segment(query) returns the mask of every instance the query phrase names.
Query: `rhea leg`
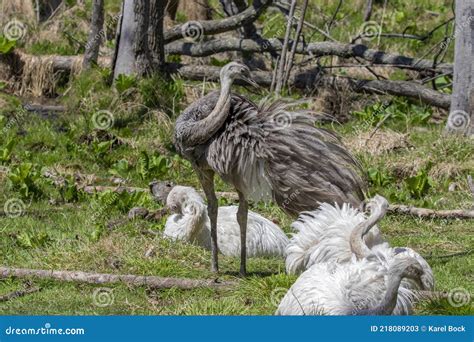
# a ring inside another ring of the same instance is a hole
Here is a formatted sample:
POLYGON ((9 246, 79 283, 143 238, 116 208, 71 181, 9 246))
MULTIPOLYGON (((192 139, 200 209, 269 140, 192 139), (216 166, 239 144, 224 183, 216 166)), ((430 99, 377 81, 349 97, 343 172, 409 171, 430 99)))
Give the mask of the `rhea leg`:
POLYGON ((244 195, 238 190, 239 200, 239 207, 237 213, 237 220, 239 224, 240 228, 241 240, 241 253, 240 276, 246 276, 246 258, 247 254, 246 241, 247 226, 248 216, 248 203, 244 195))
POLYGON ((210 220, 211 228, 211 252, 212 256, 211 263, 211 272, 218 272, 218 254, 217 231, 217 226, 218 204, 217 198, 215 194, 214 185, 214 172, 209 170, 200 170, 197 172, 208 202, 208 215, 210 220))

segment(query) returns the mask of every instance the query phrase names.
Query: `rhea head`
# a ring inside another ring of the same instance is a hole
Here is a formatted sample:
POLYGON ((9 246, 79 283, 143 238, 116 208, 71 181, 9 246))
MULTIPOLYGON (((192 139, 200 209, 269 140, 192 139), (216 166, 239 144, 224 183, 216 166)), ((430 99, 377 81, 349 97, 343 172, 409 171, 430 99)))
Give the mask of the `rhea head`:
POLYGON ((400 274, 402 278, 410 279, 418 285, 421 290, 430 290, 430 283, 426 275, 422 266, 415 258, 411 257, 399 257, 394 260, 392 266, 392 270, 400 274))
POLYGON ((237 62, 231 62, 222 67, 220 74, 220 79, 223 84, 228 82, 232 83, 236 80, 242 80, 254 86, 258 87, 258 84, 253 80, 248 66, 241 64, 237 62))

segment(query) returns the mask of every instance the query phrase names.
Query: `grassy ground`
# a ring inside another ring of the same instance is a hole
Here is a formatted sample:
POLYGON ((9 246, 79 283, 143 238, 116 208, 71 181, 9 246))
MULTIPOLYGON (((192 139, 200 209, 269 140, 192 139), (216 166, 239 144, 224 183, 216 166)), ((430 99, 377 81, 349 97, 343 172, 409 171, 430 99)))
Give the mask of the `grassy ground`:
MULTIPOLYGON (((158 223, 136 220, 112 228, 106 223, 124 217, 132 206, 158 207, 146 193, 116 195, 110 192, 92 195, 84 193, 75 185, 74 173, 93 174, 98 178, 97 183, 110 185, 110 177, 124 177, 128 185, 146 188, 151 179, 171 179, 177 183, 197 186, 198 182, 188 163, 177 156, 170 140, 174 119, 186 105, 214 86, 191 83, 180 80, 164 81, 156 78, 139 82, 124 77, 113 90, 107 86, 108 71, 97 69, 77 77, 57 91, 64 96, 56 100, 67 107, 67 112, 56 117, 42 117, 22 111, 19 99, 0 92, 0 167, 1 203, 24 203, 25 214, 16 218, 0 215, 0 266, 29 268, 76 270, 96 272, 199 278, 214 278, 210 271, 210 253, 197 247, 167 240, 145 232, 163 230, 164 220, 158 223), (105 110, 113 114, 113 127, 97 131, 97 114, 105 110), (58 187, 42 176, 46 169, 66 177, 66 183, 58 187), (153 256, 144 255, 152 247, 156 250, 153 256)), ((351 121, 342 125, 330 125, 339 133, 361 161, 370 183, 370 195, 380 193, 394 202, 439 209, 472 208, 473 202, 466 179, 474 168, 474 148, 472 139, 443 136, 438 111, 396 98, 390 106, 382 106, 386 99, 357 95, 347 108, 351 121), (372 137, 375 127, 384 120, 372 137)), ((0 304, 1 314, 272 314, 285 291, 294 282, 295 277, 284 275, 284 260, 255 258, 249 261, 250 276, 231 289, 215 291, 206 289, 187 291, 174 290, 156 291, 119 285, 107 287, 34 280, 42 291, 0 304)), ((381 223, 381 230, 392 245, 413 247, 426 258, 434 270, 437 290, 449 292, 458 289, 474 295, 474 229, 472 221, 424 219, 390 215, 381 223)), ((385 20, 384 32, 400 32, 409 25, 424 33, 451 15, 450 5, 446 1, 391 2, 383 17, 383 9, 379 4, 374 13, 374 20, 385 20)), ((361 20, 362 1, 356 6, 344 1, 331 34, 342 41, 348 41, 347 33, 356 33, 361 20)), ((472 302, 460 307, 453 306, 446 300, 422 301, 416 308, 418 314, 474 314, 472 302)), ((382 40, 379 47, 417 56, 445 34, 437 31, 433 39, 423 43, 404 39, 382 40)), ((337 6, 335 1, 312 1, 313 9, 308 20, 323 27, 337 6), (318 17, 317 8, 325 9, 318 17)), ((289 234, 291 221, 274 205, 258 203, 252 205, 252 209, 277 222, 289 234)), ((80 51, 75 42, 62 41, 61 51, 49 50, 45 43, 34 42, 26 48, 35 53, 80 51)), ((222 279, 235 279, 240 260, 221 256, 222 279)), ((265 35, 272 37, 284 20, 276 14, 268 14, 265 35)), ((27 286, 22 280, 0 280, 0 295, 27 286)), ((216 187, 223 192, 233 190, 219 180, 216 187)), ((256 100, 266 94, 248 94, 256 100)), ((399 73, 386 73, 396 79, 399 73)), ((312 106, 318 108, 316 98, 312 106)))

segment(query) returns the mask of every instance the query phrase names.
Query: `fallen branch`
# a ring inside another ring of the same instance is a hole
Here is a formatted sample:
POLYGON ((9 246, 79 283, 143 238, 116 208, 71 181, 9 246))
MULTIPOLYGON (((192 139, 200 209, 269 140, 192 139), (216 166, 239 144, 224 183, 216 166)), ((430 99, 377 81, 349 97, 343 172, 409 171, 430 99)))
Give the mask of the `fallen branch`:
POLYGON ((38 287, 31 287, 23 290, 20 290, 14 291, 8 294, 0 296, 0 302, 4 302, 21 297, 25 296, 26 295, 38 292, 42 289, 38 287))
POLYGON ((130 193, 137 192, 141 192, 148 191, 148 189, 136 187, 120 186, 112 186, 92 185, 88 185, 83 187, 80 189, 89 194, 93 194, 97 192, 102 192, 109 191, 116 192, 120 193, 125 191, 130 193))
MULTIPOLYGON (((310 55, 314 57, 333 56, 337 56, 343 58, 361 58, 375 65, 389 65, 395 67, 419 71, 435 71, 439 73, 452 74, 453 68, 452 64, 446 63, 435 65, 434 61, 397 55, 378 50, 370 49, 366 46, 362 44, 346 44, 335 42, 318 42, 306 44, 301 43, 297 44, 295 52, 299 54, 310 55)), ((233 51, 255 53, 274 52, 281 51, 283 46, 282 40, 276 38, 259 41, 249 39, 229 38, 224 39, 217 39, 198 43, 184 42, 175 42, 168 44, 165 48, 167 54, 186 55, 196 57, 202 57, 224 52, 233 51)))
MULTIPOLYGON (((377 80, 362 80, 348 77, 329 75, 324 75, 321 71, 317 70, 305 70, 292 73, 289 82, 289 86, 305 91, 312 92, 319 88, 332 87, 349 89, 355 92, 362 93, 370 93, 401 96, 418 100, 426 104, 444 109, 448 109, 450 105, 450 95, 440 93, 416 83, 405 81, 377 80)), ((219 82, 220 68, 212 66, 194 66, 174 65, 169 67, 171 72, 179 73, 183 78, 193 80, 219 82)), ((254 71, 251 76, 259 85, 267 87, 271 86, 272 76, 271 72, 259 71, 254 71)))
POLYGON ((53 113, 62 113, 66 111, 66 107, 61 105, 52 105, 32 104, 27 104, 23 106, 24 109, 29 112, 33 112, 44 115, 46 114, 53 113))
POLYGON ((206 35, 211 35, 226 32, 240 28, 247 23, 255 21, 266 8, 271 4, 272 0, 257 0, 245 10, 236 15, 219 20, 196 21, 190 22, 175 26, 172 28, 164 32, 164 36, 165 44, 186 37, 186 31, 192 29, 199 32, 199 37, 206 35))
MULTIPOLYGON (((87 193, 90 194, 107 191, 119 192, 119 193, 124 191, 131 192, 148 192, 149 189, 137 187, 117 186, 90 185, 89 185, 83 187, 82 190, 87 193)), ((238 195, 234 192, 216 192, 216 196, 219 198, 225 198, 234 201, 238 200, 238 195)), ((198 192, 203 196, 204 196, 203 190, 198 192)))
MULTIPOLYGON (((318 42, 306 44, 297 44, 295 52, 301 54, 310 55, 314 57, 333 56, 337 56, 343 58, 361 58, 375 65, 389 65, 393 67, 408 69, 418 71, 435 71, 442 74, 452 74, 453 69, 453 65, 448 63, 444 63, 436 65, 434 61, 424 59, 420 59, 388 53, 383 51, 371 49, 362 44, 346 44, 335 42, 318 42)), ((167 44, 165 48, 166 54, 186 55, 196 57, 204 57, 219 53, 233 51, 255 53, 276 52, 281 51, 283 45, 282 40, 276 38, 265 40, 258 40, 234 38, 227 38, 225 39, 217 39, 195 43, 179 41, 167 44)), ((73 56, 44 55, 35 57, 45 59, 45 63, 51 63, 55 71, 71 72, 77 64, 81 62, 83 57, 81 55, 73 56)), ((0 62, 5 64, 12 63, 16 60, 21 63, 22 59, 29 59, 31 55, 26 54, 22 52, 13 52, 9 58, 0 58, 0 62)), ((102 67, 110 67, 111 63, 111 58, 105 57, 99 57, 98 64, 102 67)))
POLYGON ((215 289, 233 286, 235 282, 226 281, 220 282, 216 280, 198 279, 175 278, 151 276, 125 275, 106 274, 96 273, 91 273, 79 271, 63 271, 45 270, 25 269, 0 267, 0 278, 14 277, 19 278, 31 278, 50 279, 69 282, 75 282, 93 284, 107 284, 124 283, 133 286, 146 286, 155 289, 168 289, 172 288, 187 289, 192 289, 205 287, 215 289))
POLYGON ((436 210, 424 208, 420 208, 403 205, 395 205, 389 205, 389 212, 393 213, 410 215, 419 217, 428 218, 433 218, 450 219, 454 218, 461 219, 470 219, 474 218, 474 210, 436 210))

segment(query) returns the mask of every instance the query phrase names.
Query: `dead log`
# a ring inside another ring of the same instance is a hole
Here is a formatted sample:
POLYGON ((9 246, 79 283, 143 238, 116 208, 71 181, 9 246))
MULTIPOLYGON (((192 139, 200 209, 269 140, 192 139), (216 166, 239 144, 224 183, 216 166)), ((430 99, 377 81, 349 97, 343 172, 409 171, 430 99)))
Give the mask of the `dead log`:
POLYGON ((474 210, 437 210, 424 208, 410 207, 412 206, 391 204, 388 210, 391 213, 403 214, 408 215, 425 218, 451 219, 474 219, 474 210))
POLYGON ((62 113, 66 111, 66 107, 62 105, 52 105, 32 104, 26 104, 22 107, 27 111, 30 112, 34 112, 39 114, 56 113, 62 113))
POLYGON ((21 297, 26 296, 26 295, 38 292, 42 289, 38 287, 31 287, 29 288, 28 288, 21 290, 14 291, 5 295, 1 295, 0 298, 0 302, 4 302, 21 297))
MULTIPOLYGON (((110 191, 117 192, 121 192, 125 191, 130 192, 148 192, 149 189, 137 187, 119 186, 115 186, 93 185, 87 185, 82 188, 83 191, 89 194, 92 194, 98 192, 110 191)), ((234 192, 216 192, 216 196, 219 198, 223 198, 234 201, 238 201, 238 195, 234 192)), ((205 192, 200 191, 199 192, 203 197, 205 192)))
POLYGON ((145 286, 154 289, 164 289, 177 288, 182 289, 211 288, 216 289, 234 286, 236 282, 226 281, 219 281, 216 279, 197 279, 177 278, 149 276, 109 274, 93 273, 78 271, 67 271, 63 270, 59 271, 49 270, 24 269, 18 268, 0 267, 0 278, 14 277, 17 278, 34 278, 93 284, 112 284, 123 283, 132 286, 145 286))
MULTIPOLYGON (((453 70, 453 65, 448 63, 435 65, 434 61, 424 59, 420 59, 388 53, 383 51, 371 49, 362 44, 346 44, 326 41, 328 42, 318 42, 306 44, 301 43, 296 46, 296 53, 301 54, 310 55, 314 57, 335 56, 343 58, 361 58, 375 65, 389 65, 394 67, 408 69, 418 71, 434 71, 444 74, 450 74, 453 70)), ((232 51, 246 52, 255 53, 274 52, 282 50, 283 43, 281 39, 275 38, 259 41, 250 39, 230 38, 218 39, 198 43, 184 42, 174 42, 167 45, 165 49, 167 54, 188 55, 188 56, 199 57, 209 56, 218 53, 232 51)))
POLYGON ((85 193, 92 194, 98 192, 111 191, 120 193, 125 191, 130 193, 135 192, 141 192, 148 191, 148 189, 136 187, 118 186, 112 186, 92 185, 88 185, 81 188, 85 193))
MULTIPOLYGON (((362 80, 348 77, 329 75, 325 75, 320 69, 310 69, 292 73, 289 80, 289 86, 305 91, 312 92, 318 88, 335 87, 339 89, 346 89, 360 93, 372 93, 407 97, 429 105, 445 109, 448 109, 450 104, 450 96, 425 87, 417 83, 405 81, 377 80, 362 80)), ((171 67, 171 72, 179 73, 184 79, 199 80, 204 80, 218 82, 220 68, 211 66, 190 66, 176 65, 171 67)), ((271 72, 259 71, 253 71, 252 76, 259 85, 267 87, 271 86, 272 76, 271 72)))
MULTIPOLYGON (((418 71, 432 71, 443 74, 450 74, 453 70, 453 65, 448 63, 439 64, 435 66, 433 61, 392 54, 377 50, 370 49, 366 46, 361 44, 345 44, 334 42, 318 42, 305 45, 301 43, 297 45, 295 53, 309 55, 316 57, 331 56, 338 56, 342 58, 361 58, 375 65, 388 65, 399 68, 403 68, 418 71)), ((174 42, 166 45, 165 50, 167 54, 171 54, 186 55, 196 57, 203 57, 223 52, 234 51, 253 53, 275 52, 281 51, 283 43, 280 39, 259 40, 232 38, 226 38, 225 40, 219 39, 197 43, 187 42, 174 42)), ((69 56, 45 55, 39 57, 52 64, 55 72, 70 72, 75 69, 73 67, 82 61, 83 56, 69 56)), ((10 54, 15 58, 0 58, 0 62, 6 64, 10 64, 16 61, 20 62, 24 58, 28 58, 29 55, 19 52, 10 54)), ((111 67, 111 59, 107 57, 99 57, 98 64, 102 67, 111 67)))
MULTIPOLYGON (((304 91, 312 93, 319 88, 331 88, 346 89, 360 93, 370 93, 401 96, 417 100, 429 105, 445 109, 449 108, 451 99, 450 95, 441 93, 414 82, 385 80, 368 80, 332 75, 325 75, 322 70, 313 68, 294 72, 290 75, 288 86, 304 91)), ((174 64, 170 64, 165 68, 171 73, 178 73, 185 79, 196 80, 201 81, 205 79, 208 81, 219 82, 220 67, 208 66, 191 66, 174 64)), ((81 57, 55 56, 42 57, 53 66, 54 71, 66 71, 70 72, 74 70, 74 66, 81 57)), ((258 84, 266 87, 270 87, 272 79, 271 73, 263 71, 255 71, 252 76, 258 84)), ((99 65, 110 63, 110 59, 99 59, 99 65)), ((0 61, 5 61, 5 59, 0 59, 0 61)))

